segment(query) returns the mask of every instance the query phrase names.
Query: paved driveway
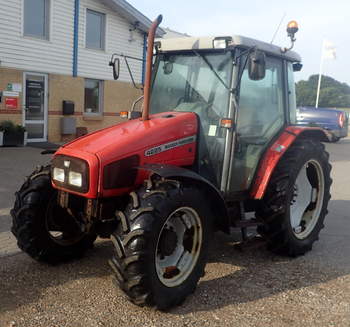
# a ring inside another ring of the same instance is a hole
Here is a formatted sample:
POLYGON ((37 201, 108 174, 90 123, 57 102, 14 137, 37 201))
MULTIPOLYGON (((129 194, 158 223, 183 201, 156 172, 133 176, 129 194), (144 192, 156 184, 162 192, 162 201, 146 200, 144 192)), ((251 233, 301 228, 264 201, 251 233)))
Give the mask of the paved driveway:
POLYGON ((39 153, 44 150, 36 148, 25 147, 11 148, 4 148, 0 147, 0 257, 5 255, 12 254, 19 251, 18 250, 15 243, 15 239, 9 231, 11 226, 9 213, 14 201, 14 194, 18 189, 25 179, 34 169, 37 165, 41 165, 46 163, 50 160, 50 156, 44 156, 39 153))
POLYGON ((263 248, 257 247, 241 252, 234 247, 234 238, 220 234, 216 235, 211 249, 205 277, 201 281, 194 295, 189 297, 183 305, 165 314, 148 308, 139 308, 127 302, 121 292, 114 288, 107 263, 111 250, 109 242, 98 242, 95 248, 82 260, 56 267, 36 263, 24 254, 17 252, 14 241, 8 232, 10 226, 8 213, 13 201, 13 193, 36 164, 45 163, 49 157, 39 156, 40 150, 30 148, 10 149, 0 149, 0 257, 0 322, 0 326, 60 327, 121 326, 297 326, 350 326, 350 168, 350 139, 344 139, 340 143, 327 145, 333 166, 333 177, 332 196, 325 228, 311 253, 293 260, 272 255, 263 248))

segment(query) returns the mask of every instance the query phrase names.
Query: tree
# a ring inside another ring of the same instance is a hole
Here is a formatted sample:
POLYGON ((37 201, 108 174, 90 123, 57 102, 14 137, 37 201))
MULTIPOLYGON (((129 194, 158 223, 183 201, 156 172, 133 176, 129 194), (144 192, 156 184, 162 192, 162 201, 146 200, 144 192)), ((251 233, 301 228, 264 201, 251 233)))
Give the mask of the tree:
MULTIPOLYGON (((320 92, 319 107, 350 107, 350 86, 345 83, 342 83, 328 76, 322 76, 322 80, 320 92)), ((297 105, 300 106, 315 106, 316 97, 318 81, 318 75, 311 75, 307 81, 303 80, 299 81, 296 85, 297 105)))

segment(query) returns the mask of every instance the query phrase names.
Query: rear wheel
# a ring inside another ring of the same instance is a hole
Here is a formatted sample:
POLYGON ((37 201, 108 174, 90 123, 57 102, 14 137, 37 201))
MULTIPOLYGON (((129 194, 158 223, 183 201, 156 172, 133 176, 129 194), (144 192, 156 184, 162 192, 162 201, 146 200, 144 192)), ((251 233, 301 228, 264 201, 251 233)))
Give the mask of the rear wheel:
POLYGON ((200 190, 193 186, 188 186, 175 181, 168 181, 160 180, 142 188, 131 194, 131 202, 124 212, 116 212, 120 221, 119 228, 112 234, 111 238, 115 247, 115 253, 110 263, 115 273, 116 282, 132 302, 139 305, 154 305, 163 310, 181 303, 188 295, 194 291, 199 280, 204 274, 209 237, 212 229, 210 211, 200 190))
POLYGON ((285 154, 276 168, 272 176, 265 195, 257 212, 257 216, 265 222, 265 226, 259 228, 259 232, 267 239, 270 249, 279 254, 294 256, 302 255, 311 250, 314 242, 318 240, 319 234, 324 225, 324 220, 327 213, 327 208, 330 197, 330 187, 332 181, 330 177, 331 166, 329 163, 329 155, 324 149, 324 145, 319 142, 311 140, 302 139, 297 141, 285 154))
POLYGON ((61 208, 57 203, 57 191, 52 187, 51 183, 50 166, 40 167, 29 176, 27 180, 16 194, 16 199, 14 207, 11 212, 13 219, 12 232, 16 237, 19 248, 37 260, 52 263, 56 263, 74 258, 79 257, 88 249, 92 247, 96 238, 95 234, 85 232, 83 223, 74 217, 72 213, 66 209, 61 208))

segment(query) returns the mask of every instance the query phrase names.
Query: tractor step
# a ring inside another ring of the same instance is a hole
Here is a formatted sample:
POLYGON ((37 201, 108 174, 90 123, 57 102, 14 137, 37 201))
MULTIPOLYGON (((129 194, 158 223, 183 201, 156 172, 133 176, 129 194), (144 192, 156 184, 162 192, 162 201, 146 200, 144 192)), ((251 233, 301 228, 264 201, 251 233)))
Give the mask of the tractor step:
POLYGON ((240 228, 244 228, 255 227, 263 225, 263 223, 253 218, 251 219, 246 220, 242 220, 234 221, 233 223, 233 227, 240 228))
POLYGON ((244 240, 242 242, 235 245, 235 248, 241 251, 252 250, 266 246, 266 240, 259 236, 255 235, 253 236, 251 236, 244 240))

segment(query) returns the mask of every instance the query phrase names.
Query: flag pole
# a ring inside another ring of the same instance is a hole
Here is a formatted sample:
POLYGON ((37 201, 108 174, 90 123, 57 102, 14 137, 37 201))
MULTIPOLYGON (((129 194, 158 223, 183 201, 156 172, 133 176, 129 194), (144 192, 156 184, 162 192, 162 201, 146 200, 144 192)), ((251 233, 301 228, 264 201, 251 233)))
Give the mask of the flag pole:
POLYGON ((325 47, 325 39, 323 39, 322 48, 321 57, 320 68, 318 82, 317 90, 316 101, 315 107, 318 108, 319 102, 320 91, 321 83, 323 68, 324 55, 325 47))

